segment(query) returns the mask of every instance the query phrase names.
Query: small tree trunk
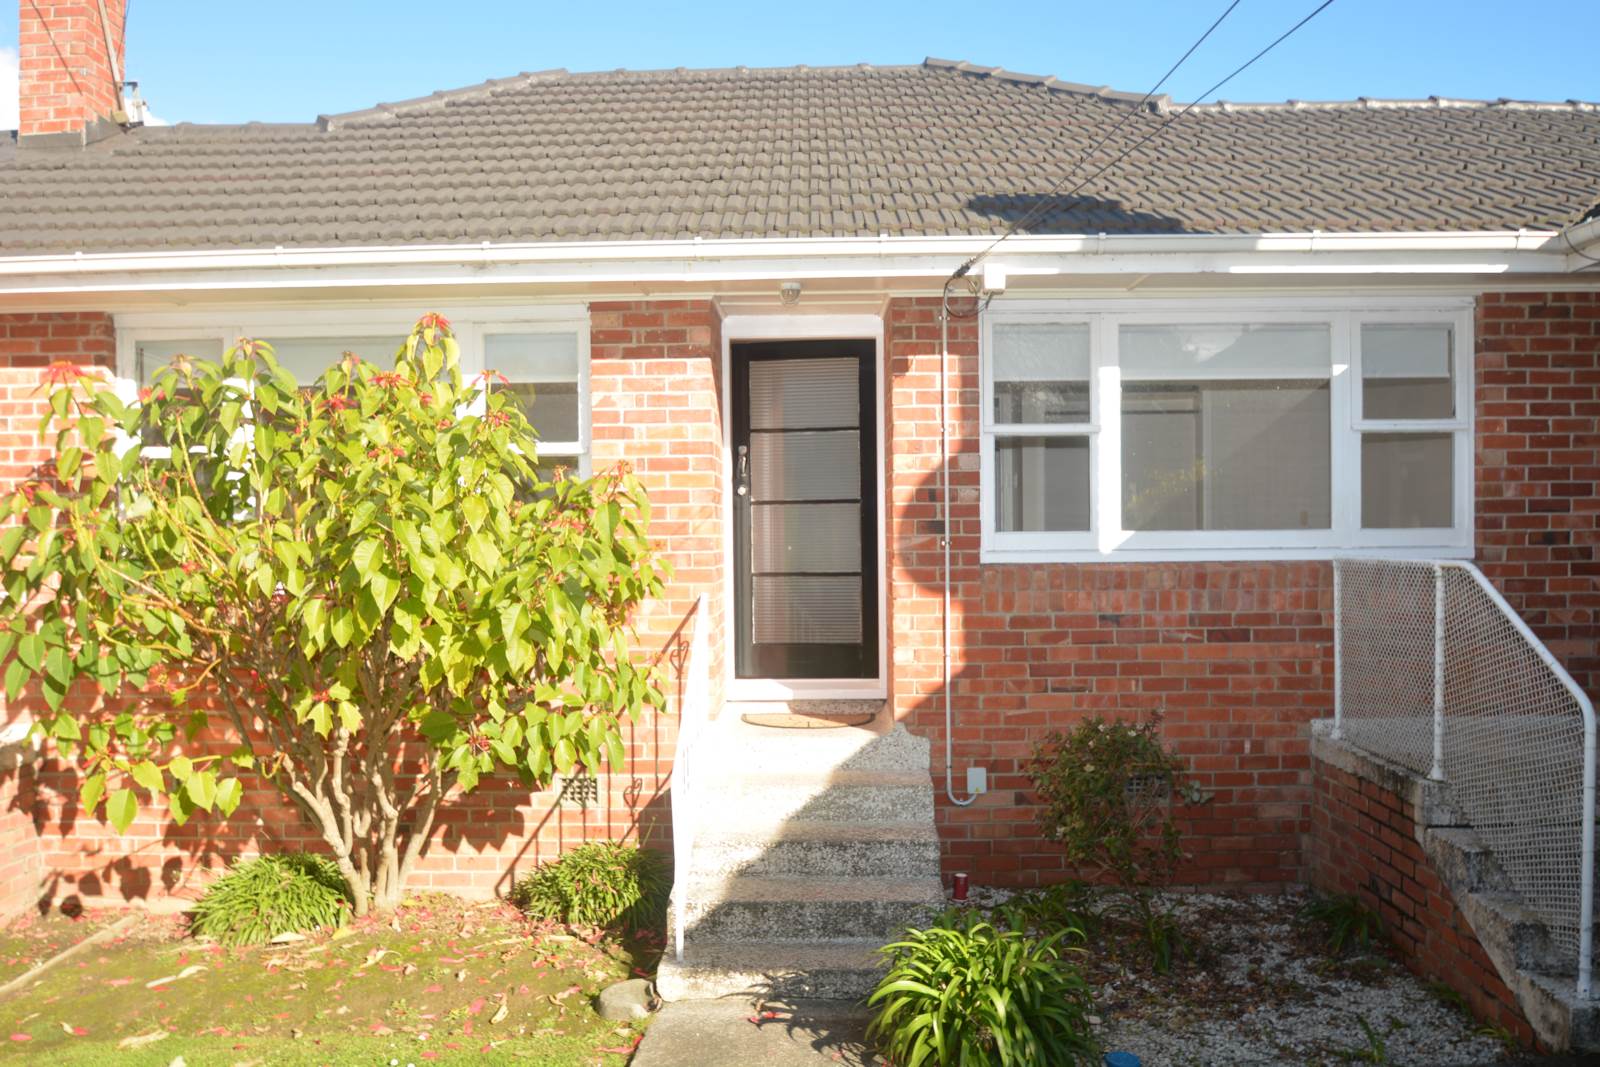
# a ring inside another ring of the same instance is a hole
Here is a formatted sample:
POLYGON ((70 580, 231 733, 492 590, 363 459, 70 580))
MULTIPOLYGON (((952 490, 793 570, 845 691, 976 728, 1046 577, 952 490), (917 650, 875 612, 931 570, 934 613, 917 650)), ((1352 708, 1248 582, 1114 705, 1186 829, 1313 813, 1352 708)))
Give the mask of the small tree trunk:
POLYGON ((403 898, 403 882, 397 860, 397 844, 398 828, 396 820, 384 819, 381 823, 381 839, 378 850, 378 876, 375 881, 372 904, 375 911, 386 912, 396 909, 403 898))
POLYGON ((365 877, 354 871, 353 867, 347 872, 341 864, 341 872, 344 876, 345 882, 350 894, 354 916, 359 918, 368 914, 370 897, 365 877))

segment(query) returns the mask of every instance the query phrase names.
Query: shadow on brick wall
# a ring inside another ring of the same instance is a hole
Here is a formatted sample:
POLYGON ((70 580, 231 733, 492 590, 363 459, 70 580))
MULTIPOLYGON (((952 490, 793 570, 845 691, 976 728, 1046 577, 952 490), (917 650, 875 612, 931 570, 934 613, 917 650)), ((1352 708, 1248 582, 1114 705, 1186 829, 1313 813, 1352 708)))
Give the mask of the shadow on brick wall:
MULTIPOLYGON (((268 852, 324 850, 319 835, 272 785, 249 775, 240 808, 227 820, 201 811, 180 827, 161 803, 144 803, 128 832, 119 835, 100 812, 88 816, 80 807, 81 772, 73 763, 26 740, 11 746, 19 758, 0 762, 0 847, 0 914, 35 905, 42 913, 55 908, 70 913, 87 906, 193 898, 215 874, 240 857, 268 852)), ((574 845, 598 838, 629 840, 671 851, 670 744, 676 733, 660 714, 622 726, 630 763, 623 773, 577 776, 532 793, 511 777, 494 777, 440 811, 430 842, 407 888, 456 892, 471 896, 506 895, 517 878, 574 845)), ((681 700, 688 619, 683 620, 656 656, 672 706, 681 700)), ((7 734, 14 737, 46 709, 41 693, 32 687, 4 710, 7 734)), ((226 734, 198 741, 208 751, 230 752, 235 746, 226 734)), ((70 697, 88 711, 95 701, 87 692, 70 697)))

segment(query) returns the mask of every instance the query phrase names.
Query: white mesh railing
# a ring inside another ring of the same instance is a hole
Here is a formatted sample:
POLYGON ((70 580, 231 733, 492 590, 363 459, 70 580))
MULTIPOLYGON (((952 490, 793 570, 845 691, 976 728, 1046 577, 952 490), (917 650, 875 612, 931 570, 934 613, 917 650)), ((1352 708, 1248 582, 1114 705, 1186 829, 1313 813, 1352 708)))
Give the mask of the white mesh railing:
POLYGON ((711 690, 709 637, 710 621, 707 616, 707 598, 701 593, 694 609, 692 634, 683 670, 683 685, 670 793, 674 854, 674 884, 670 899, 674 914, 675 958, 682 963, 684 950, 684 913, 691 868, 694 834, 695 791, 699 774, 700 745, 711 711, 711 690))
POLYGON ((1570 963, 1579 996, 1590 995, 1595 775, 1595 717, 1590 700, 1475 566, 1462 561, 1362 560, 1335 561, 1335 736, 1394 763, 1449 784, 1452 802, 1490 849, 1521 897, 1544 918, 1556 950, 1570 963))

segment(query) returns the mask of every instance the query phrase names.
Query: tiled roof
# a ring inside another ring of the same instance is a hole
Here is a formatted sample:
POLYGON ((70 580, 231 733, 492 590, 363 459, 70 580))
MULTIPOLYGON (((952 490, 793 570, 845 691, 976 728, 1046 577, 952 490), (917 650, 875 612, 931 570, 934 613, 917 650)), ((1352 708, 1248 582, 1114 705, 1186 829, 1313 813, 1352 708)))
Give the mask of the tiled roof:
MULTIPOLYGON (((1177 111, 1171 102, 964 64, 930 60, 920 66, 534 73, 298 125, 177 126, 141 129, 74 150, 28 146, 0 151, 0 253, 684 238, 992 234, 1032 207, 1107 131, 1128 119, 1097 160, 1138 140, 1177 111)), ((1071 202, 1057 204, 1028 230, 1049 233, 1212 233, 1484 230, 1561 226, 1583 212, 1600 186, 1600 111, 1592 104, 1432 101, 1206 106, 1190 112, 1071 202)))

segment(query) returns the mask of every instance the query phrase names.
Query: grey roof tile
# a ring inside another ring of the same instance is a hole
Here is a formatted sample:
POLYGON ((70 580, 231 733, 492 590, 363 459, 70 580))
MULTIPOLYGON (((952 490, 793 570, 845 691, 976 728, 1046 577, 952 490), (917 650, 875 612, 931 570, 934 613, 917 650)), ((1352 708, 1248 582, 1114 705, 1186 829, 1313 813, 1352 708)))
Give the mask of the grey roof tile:
MULTIPOLYGON (((921 66, 531 73, 295 125, 181 126, 140 130, 73 151, 0 145, 0 254, 153 249, 681 238, 995 234, 1029 210, 1105 136, 1084 173, 1145 137, 1176 113, 1171 101, 959 62, 930 59, 921 66)), ((1027 228, 1032 233, 1247 233, 1289 230, 1477 230, 1560 226, 1592 206, 1600 183, 1600 111, 1590 104, 1426 100, 1198 107, 1070 199, 1058 199, 1027 228)))

